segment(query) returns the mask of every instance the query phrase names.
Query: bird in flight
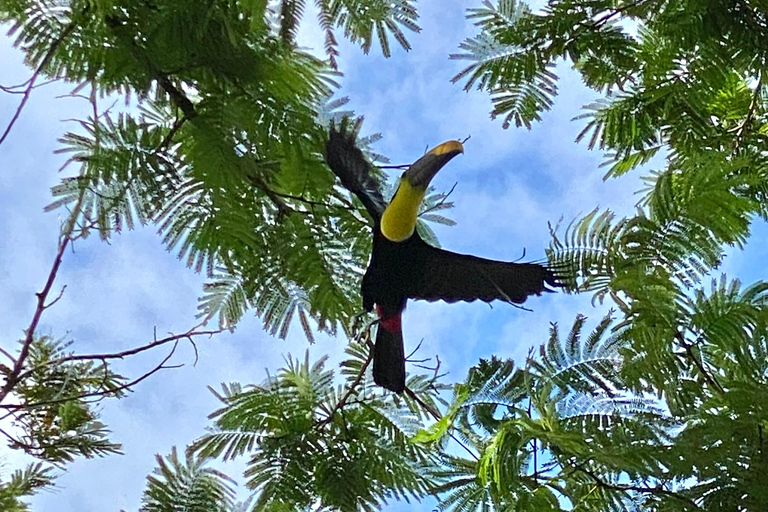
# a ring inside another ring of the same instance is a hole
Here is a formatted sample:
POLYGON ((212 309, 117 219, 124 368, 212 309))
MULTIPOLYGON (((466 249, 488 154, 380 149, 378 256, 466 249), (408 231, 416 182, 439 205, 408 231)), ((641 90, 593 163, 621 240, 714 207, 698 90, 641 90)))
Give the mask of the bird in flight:
POLYGON ((366 311, 376 310, 378 321, 373 358, 373 376, 376 384, 397 393, 405 389, 405 356, 401 319, 408 299, 452 302, 481 300, 488 303, 497 300, 520 305, 531 295, 537 295, 563 285, 562 277, 554 270, 541 264, 497 261, 451 252, 431 246, 422 239, 416 230, 418 212, 431 180, 450 160, 464 151, 460 141, 449 141, 436 146, 410 165, 402 175, 396 193, 387 205, 379 184, 372 174, 372 166, 355 143, 356 129, 349 129, 346 120, 337 127, 332 124, 326 146, 326 161, 343 185, 360 199, 373 220, 373 245, 370 261, 362 281, 363 306, 366 311))

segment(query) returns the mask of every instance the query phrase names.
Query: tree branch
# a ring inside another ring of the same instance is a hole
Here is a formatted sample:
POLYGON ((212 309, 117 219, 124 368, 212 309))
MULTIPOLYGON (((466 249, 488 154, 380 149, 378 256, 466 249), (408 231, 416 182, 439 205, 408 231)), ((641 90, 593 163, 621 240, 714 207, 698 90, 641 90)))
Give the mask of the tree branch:
POLYGON ((296 211, 288 205, 275 191, 271 190, 265 181, 259 176, 251 173, 248 177, 253 186, 265 194, 275 206, 278 210, 278 219, 288 215, 296 211))
POLYGON ((65 397, 33 403, 20 404, 16 405, 0 406, 0 408, 11 409, 14 413, 21 409, 30 409, 89 398, 98 397, 94 402, 100 401, 110 395, 114 395, 122 391, 130 389, 144 380, 161 370, 178 368, 184 365, 177 365, 165 366, 165 363, 173 356, 178 345, 178 341, 176 341, 168 355, 156 366, 152 369, 133 380, 111 389, 86 393, 74 396, 65 397))
POLYGON ((184 114, 184 118, 188 120, 192 120, 197 117, 198 114, 192 101, 180 90, 175 86, 167 75, 159 74, 155 78, 160 86, 170 97, 175 104, 181 109, 184 114))
MULTIPOLYGON (((200 324, 183 333, 172 335, 159 339, 155 336, 153 341, 144 345, 118 352, 97 354, 71 355, 52 360, 23 372, 18 376, 17 381, 21 381, 29 375, 39 369, 47 366, 58 365, 69 362, 78 361, 99 360, 105 362, 112 359, 123 359, 126 357, 141 353, 171 342, 177 342, 181 340, 186 339, 191 342, 196 353, 196 363, 197 361, 197 349, 192 338, 202 336, 211 336, 223 332, 222 328, 218 330, 197 331, 196 329, 203 324, 200 324)), ((5 407, 0 404, 0 408, 5 407)))
POLYGON ((683 502, 691 506, 697 510, 701 509, 692 499, 684 497, 673 491, 668 490, 661 486, 651 487, 641 486, 626 484, 614 484, 603 480, 591 471, 583 467, 577 467, 576 469, 590 477, 598 486, 611 490, 624 491, 630 491, 670 497, 683 502))
MULTIPOLYGON (((435 210, 441 209, 441 208, 446 202, 448 198, 454 191, 458 183, 456 181, 449 191, 445 194, 443 196, 439 202, 423 211, 419 213, 419 217, 420 216, 427 214, 435 210)), ((449 203, 449 207, 454 203, 449 203)))
POLYGON ((35 332, 46 306, 46 301, 55 280, 62 261, 64 252, 71 241, 73 231, 80 213, 86 189, 82 189, 62 233, 57 253, 42 291, 37 293, 37 305, 31 321, 26 331, 21 350, 10 373, 6 377, 6 382, 0 390, 0 405, 20 379, 20 375, 29 354, 30 347, 35 338, 35 332))
POLYGON ((169 146, 173 138, 177 132, 185 122, 188 118, 184 115, 177 119, 172 126, 169 131, 162 140, 156 149, 156 152, 160 150, 165 149, 169 146))
POLYGON ((27 86, 23 94, 22 99, 18 107, 2 135, 0 137, 0 146, 4 142, 20 115, 28 100, 35 85, 36 80, 40 75, 45 67, 49 64, 54 54, 60 45, 69 34, 74 30, 76 23, 72 20, 62 31, 58 38, 53 42, 40 63, 27 83, 27 86))
POLYGON ((751 125, 756 109, 762 89, 762 74, 759 74, 758 79, 747 114, 742 122, 737 128, 734 140, 734 152, 737 152, 742 143, 744 134, 747 128, 751 125))
POLYGON ((318 428, 319 427, 331 422, 337 412, 341 411, 348 402, 353 393, 362 380, 368 367, 372 360, 373 352, 371 349, 364 363, 355 379, 350 385, 345 393, 329 413, 327 417, 317 423, 318 428))
POLYGON ((679 343, 685 350, 688 357, 695 365, 705 380, 720 393, 724 393, 724 389, 720 384, 706 369, 703 362, 698 359, 693 352, 693 345, 687 342, 684 338, 681 332, 676 332, 675 337, 679 343))

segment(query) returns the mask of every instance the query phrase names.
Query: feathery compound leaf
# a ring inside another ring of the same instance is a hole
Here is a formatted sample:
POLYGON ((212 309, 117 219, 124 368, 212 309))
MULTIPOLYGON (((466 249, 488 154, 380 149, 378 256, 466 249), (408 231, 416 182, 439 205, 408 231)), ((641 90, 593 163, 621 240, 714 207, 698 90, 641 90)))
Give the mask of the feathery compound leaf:
MULTIPOLYGON (((249 488, 258 492, 254 510, 273 510, 279 504, 303 510, 310 505, 345 511, 378 508, 389 496, 400 499, 424 496, 431 487, 425 469, 433 460, 426 448, 409 443, 409 437, 423 426, 416 414, 391 400, 383 401, 358 388, 355 400, 350 400, 352 388, 335 391, 333 384, 333 372, 325 368, 326 357, 312 364, 307 353, 303 361, 288 358, 286 367, 261 385, 244 391, 226 388, 220 398, 225 406, 213 414, 215 425, 210 434, 197 441, 191 449, 203 455, 228 459, 245 455, 250 457, 246 474, 249 488)), ((360 358, 369 356, 359 354, 354 364, 348 363, 345 368, 363 368, 360 358)), ((355 377, 347 381, 349 385, 358 386, 362 383, 355 377)))
POLYGON ((353 42, 359 42, 364 52, 368 53, 372 45, 375 32, 381 46, 383 55, 388 58, 391 54, 388 37, 390 33, 404 50, 409 50, 411 47, 400 27, 416 32, 421 31, 417 24, 418 16, 416 9, 412 1, 408 0, 329 0, 329 8, 330 18, 336 26, 343 28, 345 36, 353 42))
POLYGON ((232 329, 242 317, 250 303, 241 278, 226 273, 225 269, 217 269, 214 275, 214 280, 204 284, 203 290, 204 294, 199 300, 197 318, 211 319, 218 314, 219 318, 218 324, 221 329, 232 329))
POLYGON ((621 331, 611 334, 607 339, 603 339, 613 321, 613 314, 611 311, 583 341, 580 333, 584 327, 586 317, 578 315, 565 341, 560 340, 557 324, 550 328, 550 338, 547 344, 540 347, 540 361, 531 357, 528 362, 540 385, 549 380, 564 391, 573 391, 587 393, 600 390, 611 397, 627 386, 620 376, 622 360, 619 354, 619 349, 628 342, 621 331))
POLYGON ((21 469, 14 471, 10 478, 5 481, 0 480, 0 505, 4 511, 11 512, 26 512, 30 510, 27 504, 21 499, 32 496, 54 484, 53 468, 44 466, 43 464, 38 462, 21 469))
POLYGON ((180 460, 175 446, 168 457, 156 456, 158 466, 148 478, 148 483, 142 501, 141 512, 162 512, 180 507, 191 512, 229 512, 233 510, 236 493, 233 480, 222 472, 205 467, 206 459, 187 453, 184 461, 180 460))
POLYGON ((524 126, 530 130, 532 126, 531 122, 541 120, 540 113, 549 110, 553 104, 553 97, 557 94, 556 75, 548 70, 538 72, 534 79, 513 87, 499 88, 492 92, 492 99, 494 108, 491 114, 492 119, 504 114, 503 129, 508 128, 513 120, 517 127, 524 126))

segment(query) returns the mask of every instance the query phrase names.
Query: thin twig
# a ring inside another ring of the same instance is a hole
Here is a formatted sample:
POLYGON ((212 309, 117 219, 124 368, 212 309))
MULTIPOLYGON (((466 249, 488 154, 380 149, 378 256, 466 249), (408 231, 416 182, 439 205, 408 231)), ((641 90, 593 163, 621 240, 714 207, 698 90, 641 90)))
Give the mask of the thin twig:
POLYGON ((645 3, 651 0, 636 0, 625 5, 611 10, 600 18, 595 20, 588 26, 594 30, 596 30, 600 28, 616 16, 625 12, 625 11, 634 7, 637 7, 644 3, 645 3))
POLYGON ((287 204, 277 193, 270 189, 266 182, 259 176, 254 174, 247 176, 251 182, 255 187, 266 195, 276 207, 278 211, 278 219, 288 215, 297 211, 287 204))
POLYGON ((734 139, 735 144, 734 147, 734 152, 738 151, 743 139, 744 134, 746 130, 752 122, 757 106, 762 87, 762 73, 760 73, 758 79, 746 117, 738 127, 734 139))
POLYGON ((685 350, 688 357, 695 365, 705 380, 720 393, 724 393, 724 389, 720 384, 706 369, 703 363, 703 360, 700 361, 694 354, 692 349, 693 345, 687 342, 684 338, 681 332, 676 332, 675 337, 679 343, 685 350))
MULTIPOLYGON (((411 360, 411 359, 419 349, 421 346, 424 340, 424 338, 422 338, 412 352, 405 357, 406 361, 410 361, 415 362, 411 360)), ((419 362, 423 362, 429 359, 424 359, 426 360, 416 361, 419 362)))
POLYGON ((439 209, 443 206, 448 198, 453 192, 459 182, 455 182, 451 188, 448 193, 444 194, 440 201, 431 207, 419 213, 419 216, 421 216, 431 212, 439 209))
POLYGON ((156 366, 136 379, 111 389, 80 394, 81 395, 72 396, 32 403, 16 405, 0 405, 0 408, 9 409, 16 411, 20 409, 28 409, 35 408, 94 397, 98 397, 98 402, 110 395, 114 395, 124 390, 128 390, 159 371, 166 369, 173 369, 182 367, 183 365, 175 365, 165 366, 165 364, 173 356, 178 345, 178 341, 176 341, 168 355, 156 366))
MULTIPOLYGON (((4 92, 8 94, 25 94, 26 90, 21 90, 28 85, 31 79, 27 79, 24 83, 13 86, 4 86, 0 85, 0 91, 4 92)), ((42 83, 33 85, 33 89, 40 88, 55 82, 57 82, 61 79, 55 78, 46 81, 42 83)))
POLYGON ((177 132, 185 122, 187 119, 186 115, 182 115, 181 117, 176 120, 172 126, 169 131, 165 136, 156 149, 157 152, 162 149, 166 149, 171 143, 173 138, 177 132))
POLYGON ((211 336, 223 332, 223 330, 199 331, 192 330, 182 334, 172 335, 152 342, 142 346, 120 352, 105 354, 75 355, 62 358, 55 361, 55 363, 61 363, 69 361, 88 360, 123 359, 125 357, 137 354, 161 345, 186 339, 190 340, 194 336, 211 336))
POLYGON ((30 348, 35 338, 35 333, 43 313, 46 308, 45 303, 55 280, 62 261, 64 252, 71 241, 74 228, 81 209, 85 193, 84 188, 80 194, 62 233, 57 253, 44 287, 42 291, 37 293, 37 305, 31 321, 26 331, 25 339, 22 343, 22 348, 11 372, 6 378, 6 382, 0 391, 0 403, 2 403, 13 388, 17 384, 25 362, 29 354, 30 348))
MULTIPOLYGON (((405 388, 405 392, 411 399, 415 401, 437 421, 441 421, 442 416, 417 396, 411 389, 406 386, 405 388)), ((475 460, 479 460, 479 456, 476 454, 450 431, 447 431, 448 435, 460 446, 472 456, 475 460)))
POLYGON ((327 417, 317 423, 317 426, 321 426, 331 422, 337 412, 341 411, 345 405, 347 405, 348 401, 362 380, 368 367, 372 361, 373 351, 369 351, 369 354, 354 381, 350 385, 345 393, 329 413, 327 417))
POLYGON ((52 300, 49 304, 43 306, 43 309, 47 309, 51 307, 57 303, 62 297, 64 292, 65 291, 67 286, 65 285, 64 285, 56 298, 52 300))
POLYGON ((5 141, 15 123, 20 116, 23 109, 26 104, 35 85, 37 79, 44 69, 50 62, 55 52, 63 41, 74 29, 76 25, 72 20, 64 29, 59 36, 51 45, 44 57, 34 72, 31 78, 28 80, 26 90, 24 91, 22 99, 17 109, 6 128, 0 139, 0 146, 5 141))
POLYGON ((651 487, 623 484, 612 484, 603 480, 591 471, 583 467, 578 467, 577 469, 591 478, 597 485, 606 489, 622 491, 631 491, 657 495, 667 496, 683 502, 693 507, 697 510, 701 508, 692 499, 684 497, 673 491, 668 490, 661 486, 651 487))
POLYGON ((4 435, 9 441, 11 448, 17 447, 22 448, 25 452, 29 453, 36 448, 32 444, 25 443, 14 437, 3 429, 0 429, 0 434, 4 435))
POLYGON ((16 358, 11 355, 8 351, 1 347, 0 348, 0 353, 1 353, 7 357, 9 358, 9 360, 15 364, 16 362, 16 358))

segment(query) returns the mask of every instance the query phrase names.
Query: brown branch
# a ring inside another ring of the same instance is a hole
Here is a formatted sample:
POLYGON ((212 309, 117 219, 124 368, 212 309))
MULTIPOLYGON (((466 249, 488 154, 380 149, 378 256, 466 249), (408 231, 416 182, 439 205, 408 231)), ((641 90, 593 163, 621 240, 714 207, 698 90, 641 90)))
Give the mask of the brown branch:
POLYGON ((19 117, 28 100, 35 85, 37 79, 44 69, 50 62, 54 54, 60 45, 64 40, 74 29, 76 25, 72 20, 64 29, 59 36, 51 45, 44 57, 34 72, 31 78, 29 79, 21 101, 18 107, 6 128, 0 139, 0 146, 4 142, 19 117))
POLYGON ((743 137, 746 130, 752 122, 757 106, 762 87, 762 73, 760 73, 758 79, 746 117, 738 127, 734 139, 734 152, 737 152, 743 140, 743 137))
MULTIPOLYGON (((26 87, 30 82, 31 78, 20 84, 13 86, 4 86, 0 85, 0 91, 4 92, 8 94, 16 94, 21 95, 26 93, 26 87)), ((55 78, 56 79, 51 79, 39 84, 34 84, 32 88, 35 89, 40 88, 55 82, 57 82, 61 79, 55 78)))
POLYGON ((14 437, 3 429, 0 429, 0 434, 4 435, 8 439, 9 445, 12 449, 15 448, 19 448, 23 449, 27 453, 29 453, 36 448, 32 445, 24 442, 14 437))
POLYGON ((173 356, 178 345, 178 341, 176 341, 168 355, 156 366, 136 379, 111 389, 80 394, 81 395, 72 396, 32 403, 13 405, 0 406, 0 408, 8 409, 12 410, 12 414, 22 409, 30 409, 94 397, 99 397, 93 402, 98 402, 110 395, 114 395, 124 390, 128 390, 159 371, 166 369, 173 369, 182 367, 184 365, 177 365, 165 366, 165 363, 173 356))
MULTIPOLYGON (((444 194, 440 201, 431 207, 419 213, 419 217, 420 216, 424 215, 441 208, 449 197, 454 191, 458 183, 456 181, 447 194, 444 194)), ((453 204, 452 202, 448 205, 453 204)))
POLYGON ((693 352, 693 344, 687 343, 681 332, 677 332, 674 337, 685 350, 688 357, 695 365, 705 380, 720 393, 724 393, 724 389, 720 384, 706 369, 702 360, 698 359, 693 352))
POLYGON ((51 307, 57 303, 62 297, 64 292, 66 289, 66 285, 64 285, 60 291, 57 297, 52 300, 49 304, 43 306, 43 309, 47 309, 51 307))
POLYGON ((269 188, 266 182, 258 175, 251 174, 248 177, 254 187, 255 187, 266 195, 278 210, 278 221, 284 217, 296 211, 288 205, 276 192, 269 188))
MULTIPOLYGON (((99 360, 105 362, 112 359, 120 359, 153 349, 159 346, 172 342, 177 342, 186 338, 192 344, 196 354, 195 365, 198 359, 197 348, 194 343, 193 338, 199 336, 212 336, 224 332, 221 330, 195 331, 201 325, 198 325, 184 333, 171 335, 158 340, 155 335, 153 342, 119 352, 96 354, 70 355, 49 361, 36 367, 30 369, 18 376, 18 381, 22 380, 30 374, 39 369, 47 366, 63 364, 67 362, 78 361, 99 360)), ((4 408, 1 404, 0 408, 4 408)))
POLYGON ((166 337, 138 347, 119 352, 100 354, 78 355, 67 356, 50 362, 49 364, 59 364, 71 361, 97 360, 120 359, 146 351, 161 345, 186 339, 190 340, 196 336, 211 336, 223 332, 223 330, 195 331, 196 327, 186 332, 166 337))
POLYGON ((29 354, 30 348, 35 338, 35 332, 46 306, 46 301, 55 280, 62 261, 64 252, 71 241, 74 228, 82 206, 85 190, 82 189, 68 221, 62 233, 57 253, 43 289, 41 292, 36 293, 37 299, 37 305, 31 321, 26 331, 21 350, 12 370, 6 378, 6 383, 0 390, 0 403, 2 403, 13 388, 17 384, 25 362, 29 354))
POLYGON ((188 118, 185 116, 181 116, 183 117, 177 119, 172 126, 169 131, 160 143, 156 151, 167 148, 171 143, 173 138, 177 132, 188 118))
POLYGON ((162 89, 169 95, 171 99, 182 111, 186 120, 191 120, 197 117, 198 114, 192 101, 187 97, 185 93, 180 90, 175 86, 167 75, 162 74, 158 74, 155 78, 162 89))
POLYGON ((638 7, 644 3, 651 1, 657 1, 655 0, 636 0, 623 6, 611 10, 599 19, 594 20, 590 27, 595 30, 600 28, 616 16, 623 13, 628 10, 634 7, 638 7))
POLYGON ((337 412, 341 411, 347 404, 350 398, 362 380, 368 367, 372 361, 373 351, 370 351, 361 369, 355 379, 350 385, 345 393, 329 413, 327 417, 317 423, 316 426, 320 427, 331 422, 337 412))
POLYGON ((15 364, 16 360, 16 358, 11 355, 8 351, 1 347, 0 348, 0 353, 1 353, 7 357, 9 358, 9 360, 15 364))
POLYGON ((649 494, 667 496, 683 502, 700 511, 700 507, 691 499, 680 495, 661 486, 651 487, 626 484, 614 484, 603 480, 591 471, 583 467, 577 467, 576 469, 590 477, 598 486, 611 490, 626 491, 631 491, 649 494))

